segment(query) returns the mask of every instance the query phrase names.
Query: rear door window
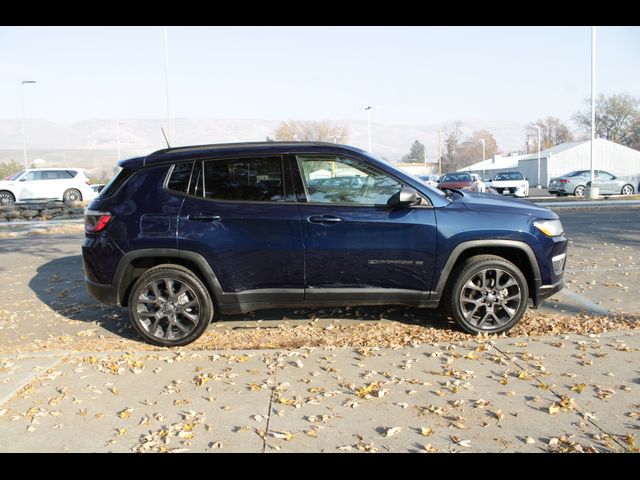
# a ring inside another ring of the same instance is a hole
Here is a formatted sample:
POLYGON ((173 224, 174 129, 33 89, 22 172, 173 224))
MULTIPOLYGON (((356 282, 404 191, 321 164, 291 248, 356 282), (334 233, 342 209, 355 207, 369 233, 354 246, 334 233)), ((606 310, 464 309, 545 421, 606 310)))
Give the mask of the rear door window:
POLYGON ((202 196, 209 199, 231 201, 258 201, 262 202, 285 201, 285 191, 283 177, 283 160, 281 156, 275 157, 256 157, 229 159, 208 160, 203 162, 202 183, 202 196))

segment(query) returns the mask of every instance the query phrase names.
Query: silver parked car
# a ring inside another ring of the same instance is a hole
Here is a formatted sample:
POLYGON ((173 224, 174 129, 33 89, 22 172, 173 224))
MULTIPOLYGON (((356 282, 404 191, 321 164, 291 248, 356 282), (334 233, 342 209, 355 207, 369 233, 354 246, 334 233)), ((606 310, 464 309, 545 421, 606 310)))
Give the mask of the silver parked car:
MULTIPOLYGON (((591 175, 590 170, 582 170, 578 171, 573 171, 550 180, 548 190, 550 194, 554 194, 558 196, 574 195, 580 197, 584 197, 586 188, 590 183, 591 175)), ((595 184, 599 189, 600 195, 630 195, 634 193, 634 186, 627 181, 619 178, 603 170, 594 170, 594 176, 595 184)))

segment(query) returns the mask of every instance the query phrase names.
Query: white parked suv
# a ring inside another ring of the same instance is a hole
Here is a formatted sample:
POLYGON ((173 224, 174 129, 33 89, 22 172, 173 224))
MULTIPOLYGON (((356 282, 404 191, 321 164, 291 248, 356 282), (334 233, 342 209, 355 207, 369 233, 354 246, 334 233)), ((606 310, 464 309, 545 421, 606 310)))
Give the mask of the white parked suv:
POLYGON ((8 205, 18 202, 27 202, 53 200, 71 201, 76 200, 90 200, 96 196, 83 169, 73 168, 41 168, 39 169, 27 169, 14 174, 0 181, 0 205, 8 205))

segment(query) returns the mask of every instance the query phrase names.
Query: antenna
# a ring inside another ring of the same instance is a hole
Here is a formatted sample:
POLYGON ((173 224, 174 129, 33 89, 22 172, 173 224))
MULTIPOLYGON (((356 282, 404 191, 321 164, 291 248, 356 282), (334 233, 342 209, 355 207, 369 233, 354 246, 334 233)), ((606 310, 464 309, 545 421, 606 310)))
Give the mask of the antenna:
POLYGON ((170 149, 171 148, 169 144, 169 142, 163 128, 161 126, 161 130, 168 148, 170 149))

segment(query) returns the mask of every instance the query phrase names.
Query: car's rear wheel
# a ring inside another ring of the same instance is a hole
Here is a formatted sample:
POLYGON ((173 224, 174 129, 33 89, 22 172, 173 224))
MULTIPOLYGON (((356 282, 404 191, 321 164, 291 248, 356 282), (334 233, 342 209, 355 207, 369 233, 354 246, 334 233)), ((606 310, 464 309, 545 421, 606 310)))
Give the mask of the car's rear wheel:
POLYGON ((576 187, 574 191, 574 195, 577 197, 584 197, 585 193, 585 187, 581 185, 580 185, 576 187))
POLYGON ((626 185, 624 185, 621 190, 621 194, 626 196, 631 195, 634 193, 634 189, 632 185, 628 184, 626 185))
POLYGON ((15 203, 15 199, 14 195, 10 192, 6 191, 0 191, 0 206, 7 206, 12 205, 15 203))
POLYGON ((452 274, 454 281, 445 299, 448 304, 448 310, 462 329, 470 333, 500 333, 510 330, 521 318, 527 309, 529 294, 526 278, 522 272, 517 266, 503 258, 493 255, 478 255, 468 259, 457 268, 452 274))
POLYGON ((135 283, 130 293, 128 302, 129 314, 135 329, 146 341, 155 345, 171 347, 189 344, 201 336, 209 325, 214 313, 214 306, 210 294, 202 281, 187 268, 176 265, 160 265, 147 270, 135 283))
POLYGON ((81 201, 82 199, 82 195, 80 191, 76 189, 69 189, 64 192, 63 196, 63 200, 66 202, 77 201, 81 201))

